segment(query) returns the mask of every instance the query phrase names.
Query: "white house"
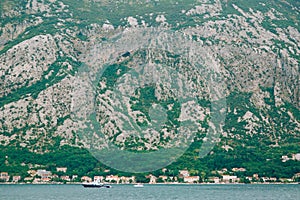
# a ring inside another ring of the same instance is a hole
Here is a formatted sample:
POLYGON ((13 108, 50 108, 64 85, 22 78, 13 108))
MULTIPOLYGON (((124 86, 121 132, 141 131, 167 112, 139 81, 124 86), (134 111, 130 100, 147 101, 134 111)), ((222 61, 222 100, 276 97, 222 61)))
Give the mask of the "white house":
POLYGON ((117 176, 111 175, 107 175, 109 176, 106 176, 105 180, 109 182, 114 182, 119 183, 120 178, 117 176))
POLYGON ((62 176, 60 177, 61 179, 62 180, 67 181, 71 181, 70 176, 64 175, 66 176, 62 176))
POLYGON ((183 177, 187 177, 190 176, 189 173, 189 171, 187 170, 179 170, 179 174, 183 176, 183 177))
POLYGON ((237 182, 241 179, 237 178, 237 176, 225 175, 223 175, 222 178, 223 182, 228 183, 232 183, 237 182))
POLYGON ((209 177, 208 179, 209 181, 217 184, 220 183, 220 178, 218 177, 209 177))
POLYGON ((66 173, 67 171, 67 167, 57 167, 56 170, 57 172, 61 172, 66 173))
POLYGON ((286 155, 285 155, 281 157, 283 163, 284 162, 285 162, 289 160, 288 156, 286 155))
POLYGON ((87 176, 83 176, 81 179, 81 181, 88 182, 92 182, 92 178, 91 178, 87 176))
POLYGON ((102 182, 104 179, 104 177, 102 176, 94 176, 93 179, 95 182, 98 181, 102 182))
POLYGON ((232 171, 235 172, 245 172, 247 170, 244 168, 232 168, 232 171))
POLYGON ((300 161, 300 153, 296 153, 298 154, 293 154, 292 157, 293 161, 294 160, 300 161))
POLYGON ((43 179, 50 178, 53 178, 51 177, 52 173, 50 171, 42 170, 44 169, 41 169, 37 170, 37 173, 35 173, 43 179))
POLYGON ((149 184, 155 184, 157 180, 157 177, 151 174, 150 174, 145 178, 149 178, 150 179, 149 184))
POLYGON ((134 176, 130 177, 121 176, 123 177, 120 178, 121 182, 126 184, 135 182, 135 177, 134 176))
POLYGON ((1 172, 0 175, 0 180, 8 182, 6 181, 9 181, 10 176, 9 176, 7 172, 1 172))
POLYGON ((275 177, 271 177, 268 179, 272 182, 276 182, 277 180, 277 178, 275 177))
POLYGON ((15 182, 19 182, 21 180, 21 176, 13 176, 13 177, 12 181, 15 182))
POLYGON ((199 176, 188 176, 184 177, 184 182, 188 183, 192 183, 199 182, 200 178, 199 176))
POLYGON ((162 175, 158 177, 160 178, 160 179, 164 181, 167 181, 168 177, 169 176, 162 175))

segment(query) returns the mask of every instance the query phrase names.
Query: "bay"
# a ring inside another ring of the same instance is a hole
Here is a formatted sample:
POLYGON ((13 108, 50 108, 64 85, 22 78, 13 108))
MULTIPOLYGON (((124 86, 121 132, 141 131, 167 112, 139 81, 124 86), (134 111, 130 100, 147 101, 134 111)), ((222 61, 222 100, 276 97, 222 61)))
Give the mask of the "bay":
POLYGON ((283 185, 270 184, 266 185, 146 185, 142 188, 136 188, 131 185, 113 185, 113 187, 109 189, 105 188, 84 188, 80 185, 0 185, 0 199, 3 200, 94 200, 99 199, 122 200, 155 200, 159 199, 166 200, 202 200, 223 200, 227 199, 260 200, 280 200, 278 199, 293 200, 300 199, 300 185, 283 185))

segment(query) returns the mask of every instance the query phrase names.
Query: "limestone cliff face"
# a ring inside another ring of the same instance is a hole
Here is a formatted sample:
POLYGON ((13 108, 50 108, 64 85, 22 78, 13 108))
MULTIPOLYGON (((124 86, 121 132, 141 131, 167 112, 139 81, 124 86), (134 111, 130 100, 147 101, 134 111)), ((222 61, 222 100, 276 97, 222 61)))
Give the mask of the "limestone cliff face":
POLYGON ((187 132, 178 136, 180 124, 191 116, 196 116, 197 137, 202 138, 209 129, 212 112, 211 102, 216 94, 217 101, 224 97, 226 104, 218 111, 226 113, 223 126, 218 131, 223 143, 251 145, 250 139, 261 143, 263 139, 267 145, 281 145, 294 140, 299 140, 300 128, 300 103, 299 63, 300 47, 299 18, 300 6, 298 2, 257 1, 256 4, 245 1, 221 1, 217 0, 195 1, 148 1, 139 5, 134 1, 109 2, 56 0, 5 1, 1 2, 0 53, 0 144, 21 146, 40 153, 50 150, 54 144, 65 144, 91 146, 90 136, 82 137, 77 133, 89 126, 78 119, 84 119, 96 110, 96 119, 103 129, 104 138, 97 138, 101 143, 100 148, 106 145, 104 141, 110 141, 123 148, 131 148, 137 150, 153 150, 180 144, 171 140, 181 141, 190 136, 187 132), (185 102, 178 107, 179 98, 167 89, 176 78, 178 88, 187 88, 188 94, 199 101, 197 106, 185 102), (160 121, 166 122, 161 131, 152 131, 146 128, 160 121), (134 81, 139 70, 143 70, 143 82, 134 81), (162 84, 154 84, 153 74, 157 75, 162 84), (131 135, 131 131, 136 128, 140 129, 142 134, 131 135), (152 81, 147 82, 147 74, 151 74, 152 81), (123 97, 114 96, 117 90, 123 97), (135 14, 126 11, 135 8, 135 14), (155 115, 156 111, 167 115, 155 115), (192 106, 196 111, 191 112, 192 106), (177 73, 174 78, 173 71, 177 73))

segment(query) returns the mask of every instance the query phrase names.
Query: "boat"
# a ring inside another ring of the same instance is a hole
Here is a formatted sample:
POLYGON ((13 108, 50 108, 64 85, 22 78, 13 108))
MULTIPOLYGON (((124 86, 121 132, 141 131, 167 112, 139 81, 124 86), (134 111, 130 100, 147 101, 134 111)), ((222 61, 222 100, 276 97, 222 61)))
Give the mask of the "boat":
POLYGON ((140 183, 138 183, 133 186, 135 187, 144 187, 144 185, 140 183))
POLYGON ((93 181, 95 182, 86 183, 82 183, 82 186, 86 188, 110 188, 113 186, 105 184, 100 182, 101 181, 93 181))

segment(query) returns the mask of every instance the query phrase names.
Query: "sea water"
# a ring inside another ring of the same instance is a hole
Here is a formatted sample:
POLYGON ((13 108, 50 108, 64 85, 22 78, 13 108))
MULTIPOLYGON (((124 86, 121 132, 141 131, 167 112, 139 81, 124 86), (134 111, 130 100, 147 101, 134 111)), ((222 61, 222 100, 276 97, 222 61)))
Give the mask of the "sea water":
POLYGON ((296 200, 300 199, 300 184, 288 185, 274 185, 271 184, 267 185, 144 185, 144 187, 138 188, 131 185, 112 185, 112 188, 84 188, 80 185, 0 185, 0 199, 3 200, 96 200, 100 199, 111 200, 181 200, 225 200, 229 199, 246 200, 296 200))

